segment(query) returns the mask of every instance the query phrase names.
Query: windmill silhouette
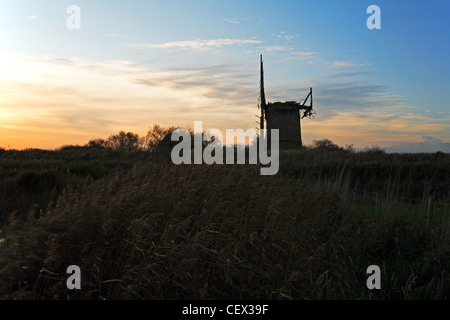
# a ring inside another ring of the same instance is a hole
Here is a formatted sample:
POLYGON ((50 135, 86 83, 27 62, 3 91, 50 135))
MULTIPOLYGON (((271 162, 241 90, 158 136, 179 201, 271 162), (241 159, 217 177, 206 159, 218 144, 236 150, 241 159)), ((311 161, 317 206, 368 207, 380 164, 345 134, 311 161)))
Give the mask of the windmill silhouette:
POLYGON ((267 128, 268 134, 268 142, 270 145, 270 129, 279 129, 279 143, 280 149, 297 149, 302 148, 301 129, 301 119, 306 117, 311 118, 315 118, 316 113, 313 109, 313 102, 312 87, 303 102, 292 101, 280 102, 266 102, 264 83, 264 73, 262 55, 260 57, 260 103, 258 107, 261 111, 259 124, 261 129, 267 128), (309 101, 309 105, 307 105, 308 99, 309 101))

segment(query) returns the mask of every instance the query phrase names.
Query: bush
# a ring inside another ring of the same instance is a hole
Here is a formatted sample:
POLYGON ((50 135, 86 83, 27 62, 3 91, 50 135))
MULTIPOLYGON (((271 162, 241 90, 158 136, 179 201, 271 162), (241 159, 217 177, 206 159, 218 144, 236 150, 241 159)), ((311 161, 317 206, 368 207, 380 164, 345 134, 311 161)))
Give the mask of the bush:
POLYGON ((332 142, 331 140, 327 139, 324 139, 320 140, 314 140, 313 143, 313 148, 315 148, 319 150, 334 151, 342 151, 343 149, 344 148, 340 147, 332 142))

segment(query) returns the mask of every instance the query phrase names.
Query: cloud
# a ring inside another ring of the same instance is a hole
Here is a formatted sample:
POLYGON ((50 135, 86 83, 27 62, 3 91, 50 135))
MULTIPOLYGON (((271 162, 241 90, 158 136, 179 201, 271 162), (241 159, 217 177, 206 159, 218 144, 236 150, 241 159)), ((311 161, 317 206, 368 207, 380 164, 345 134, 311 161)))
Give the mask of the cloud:
POLYGON ((166 69, 166 72, 159 75, 148 73, 145 75, 141 73, 131 81, 137 84, 149 87, 155 87, 162 86, 170 88, 177 91, 195 92, 198 96, 208 99, 210 104, 209 109, 212 111, 223 112, 223 106, 230 106, 234 105, 234 110, 240 112, 248 106, 247 103, 256 103, 257 97, 255 93, 257 89, 254 83, 254 78, 258 76, 245 71, 246 65, 233 65, 190 66, 189 68, 176 68, 166 69))
POLYGON ((226 18, 222 20, 225 22, 235 24, 239 24, 244 20, 240 18, 226 18))
POLYGON ((301 36, 299 34, 291 35, 286 33, 286 31, 281 31, 279 34, 275 35, 276 34, 271 34, 271 37, 275 37, 279 39, 286 39, 284 40, 289 41, 296 37, 297 37, 301 36))
POLYGON ((32 15, 34 16, 29 16, 28 19, 30 20, 34 20, 38 18, 38 16, 36 15, 32 15))
POLYGON ((369 75, 370 76, 375 75, 375 72, 361 71, 357 71, 353 72, 340 72, 326 75, 327 78, 346 78, 356 76, 365 76, 369 75))
MULTIPOLYGON (((409 102, 390 92, 388 87, 374 83, 367 79, 355 81, 350 76, 346 77, 306 79, 297 83, 287 83, 284 85, 270 85, 266 95, 269 101, 278 101, 293 100, 302 101, 303 96, 309 92, 309 87, 313 88, 314 105, 318 114, 323 119, 330 118, 337 114, 344 112, 358 112, 365 113, 373 117, 373 111, 377 114, 391 114, 404 113, 405 111, 415 109, 409 102)), ((413 124, 411 128, 415 128, 413 124)))
POLYGON ((203 48, 214 47, 218 48, 219 47, 234 45, 255 44, 259 44, 263 42, 259 40, 249 39, 230 39, 223 38, 219 39, 203 39, 180 41, 176 41, 163 43, 159 44, 147 43, 131 43, 124 45, 131 48, 144 49, 162 49, 185 48, 198 49, 203 48))
POLYGON ((386 148, 387 152, 412 153, 419 152, 425 152, 427 153, 440 151, 450 153, 450 142, 444 142, 439 138, 431 136, 426 136, 422 136, 422 141, 412 142, 399 142, 386 148))
POLYGON ((377 100, 372 98, 381 96, 385 92, 386 88, 381 85, 367 83, 345 82, 335 83, 325 82, 321 82, 314 85, 315 103, 324 107, 328 111, 334 112, 354 110, 361 111, 387 105, 386 104, 387 100, 383 99, 377 100))
POLYGON ((251 22, 257 25, 261 25, 259 24, 265 21, 265 19, 263 17, 259 16, 249 16, 245 17, 240 17, 224 18, 216 21, 217 24, 222 25, 223 25, 223 23, 235 24, 235 25, 243 23, 247 23, 251 22))
POLYGON ((319 58, 318 54, 316 52, 306 51, 292 51, 291 50, 290 55, 287 59, 287 60, 294 61, 306 61, 310 63, 311 63, 319 58))
POLYGON ((366 64, 352 62, 346 61, 334 61, 332 64, 333 66, 338 67, 346 67, 361 66, 365 66, 366 64))
MULTIPOLYGON (((77 57, 66 57, 15 53, 11 55, 3 55, 5 64, 11 68, 0 74, 0 147, 10 145, 14 148, 25 147, 58 147, 64 144, 86 143, 91 138, 108 136, 120 130, 129 130, 143 135, 151 124, 190 126, 194 120, 202 120, 205 128, 217 128, 222 131, 228 128, 253 128, 257 109, 259 69, 258 63, 231 62, 219 63, 214 59, 195 64, 188 59, 176 64, 142 64, 127 60, 94 61, 77 57)), ((266 93, 269 101, 299 100, 313 87, 314 105, 318 116, 314 119, 301 121, 306 142, 326 137, 341 145, 355 143, 355 147, 365 147, 373 145, 399 147, 402 141, 411 149, 425 145, 412 145, 424 135, 442 140, 428 140, 421 143, 447 146, 446 138, 450 129, 450 119, 446 116, 432 119, 431 115, 410 113, 405 108, 410 105, 384 86, 365 81, 349 81, 350 77, 313 79, 308 82, 284 85, 274 83, 266 93), (292 93, 300 93, 291 99, 292 93)), ((298 51, 298 56, 313 57, 314 52, 298 51)))
POLYGON ((290 51, 294 50, 294 48, 286 46, 266 46, 262 48, 264 49, 264 50, 269 52, 276 51, 290 51))
POLYGON ((245 128, 252 124, 252 115, 256 112, 258 86, 251 71, 251 67, 242 64, 190 66, 186 64, 181 67, 150 67, 124 60, 106 61, 98 62, 76 57, 69 58, 34 54, 12 54, 7 62, 14 67, 14 73, 1 73, 0 78, 0 115, 0 145, 10 145, 14 148, 22 148, 32 146, 40 148, 54 148, 66 144, 86 143, 91 138, 107 136, 119 130, 128 130, 142 134, 154 123, 183 126, 192 125, 194 120, 202 120, 205 126, 223 129, 230 127, 245 128))
POLYGON ((426 140, 422 137, 443 137, 448 136, 449 124, 444 122, 440 123, 430 117, 420 116, 409 113, 390 113, 385 110, 359 111, 340 111, 327 116, 327 111, 318 106, 316 109, 317 115, 315 119, 302 121, 302 134, 306 143, 310 143, 314 140, 324 138, 328 138, 339 145, 343 146, 354 143, 356 148, 365 148, 377 145, 389 152, 435 152, 439 150, 448 150, 448 143, 443 142, 437 138, 429 138, 426 140))

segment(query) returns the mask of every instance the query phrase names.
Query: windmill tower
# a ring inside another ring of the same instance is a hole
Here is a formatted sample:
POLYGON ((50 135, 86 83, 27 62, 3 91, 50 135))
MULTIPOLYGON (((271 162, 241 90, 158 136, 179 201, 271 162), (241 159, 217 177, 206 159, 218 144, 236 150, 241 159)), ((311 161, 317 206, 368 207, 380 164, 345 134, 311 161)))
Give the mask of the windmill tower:
MULTIPOLYGON (((271 129, 279 129, 279 143, 280 149, 299 149, 302 147, 301 131, 301 119, 306 117, 313 118, 315 117, 315 112, 313 108, 312 88, 302 103, 294 101, 278 102, 266 102, 264 86, 264 75, 262 55, 261 54, 260 59, 260 103, 259 107, 261 111, 260 120, 259 124, 261 129, 266 128, 269 134, 271 129), (309 98, 311 103, 307 106, 306 104, 309 98), (302 109, 304 114, 300 114, 302 109)), ((270 144, 270 133, 268 143, 270 144)))

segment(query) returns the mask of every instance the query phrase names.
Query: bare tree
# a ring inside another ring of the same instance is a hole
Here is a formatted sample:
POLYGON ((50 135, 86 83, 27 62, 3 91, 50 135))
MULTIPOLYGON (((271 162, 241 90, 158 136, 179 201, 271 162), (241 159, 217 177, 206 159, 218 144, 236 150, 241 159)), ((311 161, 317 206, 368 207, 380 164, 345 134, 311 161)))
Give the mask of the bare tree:
POLYGON ((142 138, 142 142, 141 143, 144 149, 151 151, 156 151, 158 147, 165 138, 169 135, 178 128, 173 126, 166 128, 162 127, 158 124, 154 124, 152 128, 149 129, 146 136, 142 138))
POLYGON ((139 150, 141 146, 141 141, 138 135, 131 132, 124 133, 126 132, 120 130, 119 134, 111 135, 106 141, 106 146, 112 149, 122 151, 132 151, 139 150))

